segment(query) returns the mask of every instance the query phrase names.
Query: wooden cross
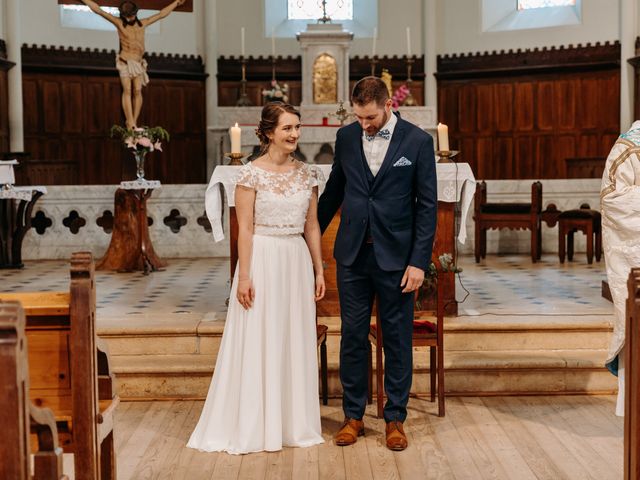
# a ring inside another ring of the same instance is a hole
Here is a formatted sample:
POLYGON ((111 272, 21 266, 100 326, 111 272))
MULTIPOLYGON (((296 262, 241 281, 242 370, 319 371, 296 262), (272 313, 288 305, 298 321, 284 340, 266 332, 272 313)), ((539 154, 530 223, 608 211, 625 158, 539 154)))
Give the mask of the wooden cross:
MULTIPOLYGON (((172 0, 133 0, 139 9, 154 10, 160 10, 168 5, 172 0)), ((100 6, 111 7, 117 7, 121 4, 122 0, 95 0, 100 6)), ((186 0, 184 4, 176 8, 175 11, 189 12, 193 12, 193 0, 186 0)), ((58 4, 77 5, 82 5, 82 2, 75 0, 58 0, 58 4)))

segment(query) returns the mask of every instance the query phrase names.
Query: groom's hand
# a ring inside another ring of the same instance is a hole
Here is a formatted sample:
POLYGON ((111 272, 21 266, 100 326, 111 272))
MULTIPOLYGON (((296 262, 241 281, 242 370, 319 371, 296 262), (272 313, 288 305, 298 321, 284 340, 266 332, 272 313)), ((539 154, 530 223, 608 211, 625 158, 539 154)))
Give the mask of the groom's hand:
POLYGON ((418 289, 422 284, 424 280, 424 270, 417 267, 412 266, 408 266, 403 276, 400 287, 403 287, 402 293, 412 292, 418 289))

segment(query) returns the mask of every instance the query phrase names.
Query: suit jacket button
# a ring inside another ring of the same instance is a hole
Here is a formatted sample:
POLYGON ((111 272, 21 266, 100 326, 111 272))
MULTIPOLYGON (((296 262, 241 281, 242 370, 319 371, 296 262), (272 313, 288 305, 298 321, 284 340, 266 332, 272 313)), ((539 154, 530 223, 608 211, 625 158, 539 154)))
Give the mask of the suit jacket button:
POLYGON ((366 219, 362 219, 362 224, 366 224, 366 219))

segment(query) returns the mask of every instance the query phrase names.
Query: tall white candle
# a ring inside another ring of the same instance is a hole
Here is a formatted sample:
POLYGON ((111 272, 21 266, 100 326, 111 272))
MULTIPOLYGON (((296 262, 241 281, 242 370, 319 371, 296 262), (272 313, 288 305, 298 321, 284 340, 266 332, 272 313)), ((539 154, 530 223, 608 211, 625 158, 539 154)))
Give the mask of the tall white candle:
POLYGON ((271 44, 272 56, 274 59, 276 54, 275 45, 275 29, 272 28, 271 37, 271 44))
POLYGON ((241 27, 241 56, 244 57, 245 55, 245 27, 241 27))
POLYGON ((448 126, 439 122, 437 126, 438 146, 438 151, 449 151, 448 126))
POLYGON ((231 141, 231 153, 241 153, 241 129, 236 121, 235 125, 229 129, 229 133, 231 141))
POLYGON ((376 51, 377 41, 378 31, 377 27, 374 27, 373 37, 372 44, 372 57, 373 59, 376 55, 376 51))
POLYGON ((406 27, 407 48, 407 56, 410 57, 411 57, 411 38, 410 27, 406 27))

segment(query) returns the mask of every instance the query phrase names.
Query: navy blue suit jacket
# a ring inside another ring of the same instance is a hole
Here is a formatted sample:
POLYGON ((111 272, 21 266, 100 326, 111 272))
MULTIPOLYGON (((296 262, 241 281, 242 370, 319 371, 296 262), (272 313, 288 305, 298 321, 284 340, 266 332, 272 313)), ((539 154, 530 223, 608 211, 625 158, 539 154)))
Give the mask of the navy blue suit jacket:
POLYGON ((340 129, 337 134, 334 161, 329 179, 318 203, 318 218, 323 233, 341 205, 341 219, 334 247, 334 258, 342 265, 349 266, 353 264, 369 231, 373 239, 373 246, 378 266, 385 271, 403 270, 410 265, 426 270, 431 261, 432 248, 437 224, 437 183, 433 142, 431 136, 413 124, 398 118, 387 153, 378 173, 374 178, 366 161, 362 147, 362 129, 359 123, 355 122, 340 129))

